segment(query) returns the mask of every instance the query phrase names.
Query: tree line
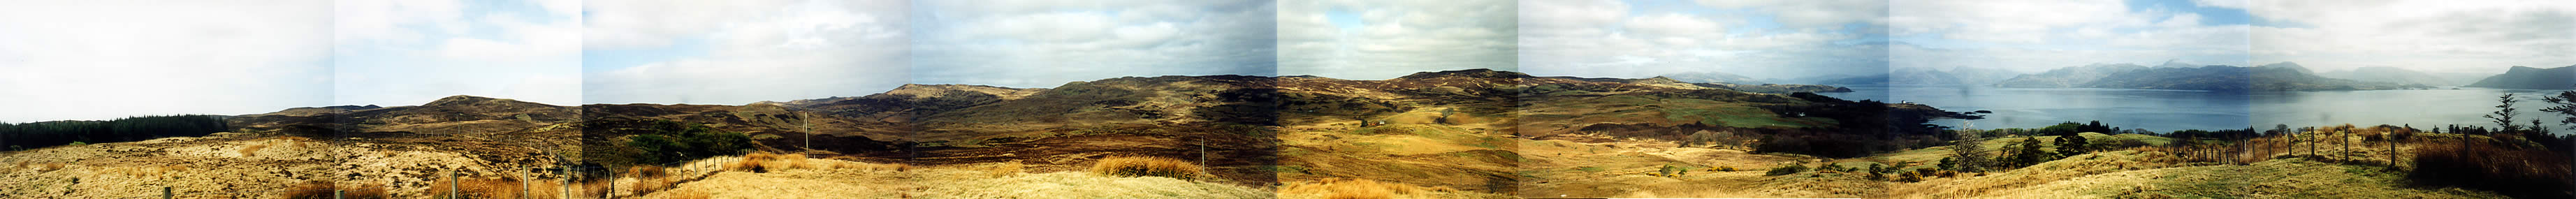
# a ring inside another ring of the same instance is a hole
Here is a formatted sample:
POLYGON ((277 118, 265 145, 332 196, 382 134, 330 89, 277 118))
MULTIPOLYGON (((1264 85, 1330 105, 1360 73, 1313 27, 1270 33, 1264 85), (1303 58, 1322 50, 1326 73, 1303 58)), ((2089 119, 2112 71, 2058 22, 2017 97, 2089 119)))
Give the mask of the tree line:
POLYGON ((227 131, 231 128, 220 116, 204 115, 167 115, 130 117, 104 121, 57 121, 22 123, 0 123, 0 145, 7 145, 9 150, 19 150, 76 144, 137 141, 168 137, 202 136, 214 133, 227 131))

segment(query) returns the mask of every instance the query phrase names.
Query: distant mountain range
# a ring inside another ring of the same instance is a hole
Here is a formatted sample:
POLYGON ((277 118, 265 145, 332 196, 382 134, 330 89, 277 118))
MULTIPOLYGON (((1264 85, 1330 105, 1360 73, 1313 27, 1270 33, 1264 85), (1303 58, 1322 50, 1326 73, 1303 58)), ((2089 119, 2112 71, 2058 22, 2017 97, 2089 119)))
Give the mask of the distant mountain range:
POLYGON ((2463 87, 2501 88, 2508 89, 2576 89, 2576 65, 2545 69, 2521 66, 2514 66, 2505 73, 2488 77, 2463 87))
POLYGON ((1720 72, 1686 72, 1682 73, 1665 74, 1661 76, 1669 79, 1687 82, 1702 83, 1717 83, 1740 84, 1765 84, 1765 82, 1750 77, 1728 73, 1720 72))
POLYGON ((1997 83, 2017 76, 2020 73, 1997 69, 1973 67, 1960 67, 1947 70, 1941 70, 1921 68, 1905 68, 1892 70, 1887 77, 1887 84, 1916 85, 1984 85, 1997 83))
POLYGON ((2063 68, 2037 74, 2023 75, 1995 84, 2002 87, 2045 88, 2109 88, 2232 91, 2302 91, 2347 90, 2423 89, 2433 87, 2422 84, 2406 84, 2383 82, 2371 82, 2323 77, 2296 63, 2286 62, 2250 67, 2215 65, 2185 67, 2183 63, 2168 62, 2155 67, 2148 67, 2131 64, 2096 64, 2087 66, 2063 68))
POLYGON ((2353 69, 2315 73, 2323 77, 2373 82, 2383 82, 2401 84, 2418 84, 2432 86, 2455 86, 2473 83, 2478 79, 2487 76, 2487 74, 2465 73, 2445 73, 2437 74, 2384 66, 2372 66, 2353 69))
POLYGON ((2030 88, 2070 88, 2082 86, 2092 81, 2101 79, 2116 73, 2148 69, 2148 67, 2134 64, 2093 64, 2091 65, 2054 69, 2041 73, 2020 75, 2006 80, 1997 82, 1994 86, 2003 87, 2030 88))

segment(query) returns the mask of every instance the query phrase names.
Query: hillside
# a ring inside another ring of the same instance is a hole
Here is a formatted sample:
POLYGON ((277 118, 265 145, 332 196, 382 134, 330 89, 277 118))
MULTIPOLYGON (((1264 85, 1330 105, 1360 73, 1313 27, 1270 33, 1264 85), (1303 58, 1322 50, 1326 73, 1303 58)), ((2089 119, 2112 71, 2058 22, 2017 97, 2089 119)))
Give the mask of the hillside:
MULTIPOLYGON (((454 96, 415 106, 349 106, 301 108, 226 118, 239 130, 207 136, 55 147, 10 153, 5 160, 46 168, 0 175, 0 183, 58 185, 0 193, 5 196, 98 197, 134 195, 165 184, 184 192, 282 189, 305 182, 329 182, 348 187, 381 186, 399 198, 429 195, 445 171, 463 171, 477 183, 515 184, 515 168, 569 165, 598 168, 683 164, 670 158, 694 159, 698 162, 747 161, 724 150, 790 153, 819 162, 789 169, 716 171, 709 168, 673 168, 698 173, 670 179, 590 173, 584 178, 621 177, 618 181, 673 183, 668 189, 724 196, 757 196, 772 192, 737 187, 744 183, 791 183, 796 190, 867 190, 834 187, 894 186, 886 180, 911 179, 921 183, 1022 184, 1121 182, 1139 187, 1202 186, 1168 194, 1237 194, 1226 191, 1286 186, 1281 193, 1301 197, 1339 193, 1296 191, 1381 183, 1404 188, 1398 195, 1505 196, 1520 188, 1522 162, 1543 159, 1520 150, 1521 143, 1539 141, 1613 143, 1617 140, 1655 140, 1704 143, 1768 136, 1815 140, 1816 145, 1762 150, 1854 156, 1930 139, 1934 129, 1916 125, 1935 118, 1972 116, 1919 105, 1846 101, 1810 94, 1770 94, 1729 90, 1734 85, 1683 82, 1666 78, 1620 79, 1531 76, 1510 71, 1479 70, 1423 72, 1387 80, 1350 80, 1316 77, 1196 76, 1127 77, 1068 83, 1053 88, 1033 89, 962 85, 910 85, 875 95, 729 105, 602 104, 561 106, 473 96, 454 96), (1077 172, 1111 156, 1169 157, 1204 167, 1205 177, 1182 180, 1107 178, 1077 172), (1013 172, 961 175, 940 172, 983 172, 997 164, 1010 164, 1013 172), (768 171, 845 167, 798 175, 761 174, 768 171), (656 145, 674 137, 688 144, 739 138, 741 143, 712 142, 707 145, 656 145), (888 173, 864 168, 904 168, 914 165, 921 171, 888 173)), ((988 193, 992 190, 930 190, 810 195, 824 197, 885 194, 988 193)), ((622 194, 663 196, 688 192, 619 189, 622 194)), ((1066 188, 1022 194, 1067 194, 1090 190, 1066 188)), ((548 174, 535 177, 551 180, 568 174, 548 174)))
POLYGON ((2508 89, 2576 89, 2576 65, 2546 69, 2518 66, 2514 66, 2505 73, 2488 77, 2463 87, 2501 88, 2508 89))

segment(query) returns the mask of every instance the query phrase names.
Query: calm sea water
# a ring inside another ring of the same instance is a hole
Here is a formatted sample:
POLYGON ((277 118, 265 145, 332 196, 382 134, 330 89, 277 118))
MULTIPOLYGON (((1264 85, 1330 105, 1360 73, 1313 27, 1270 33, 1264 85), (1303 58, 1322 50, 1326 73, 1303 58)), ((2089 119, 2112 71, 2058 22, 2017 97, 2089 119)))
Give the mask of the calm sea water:
POLYGON ((1928 105, 1952 111, 1988 110, 1987 118, 1978 120, 1940 120, 1937 124, 1955 127, 1991 128, 2035 128, 2069 121, 2082 122, 2098 120, 2110 125, 2163 132, 2184 129, 2234 129, 2252 126, 2269 129, 2275 124, 2286 124, 2294 127, 2349 124, 2362 125, 2389 124, 2428 128, 2451 124, 2493 126, 2491 121, 2480 116, 2495 111, 2496 96, 2506 93, 2517 93, 2518 120, 2541 119, 2560 133, 2575 131, 2554 123, 2565 116, 2538 111, 2545 103, 2539 101, 2542 94, 2555 94, 2558 90, 2530 90, 2463 88, 2459 89, 2279 92, 2225 92, 2170 90, 2069 88, 2004 88, 1968 85, 1837 85, 1852 88, 1855 92, 1822 94, 1852 100, 1870 99, 1894 103, 1909 102, 1928 105))

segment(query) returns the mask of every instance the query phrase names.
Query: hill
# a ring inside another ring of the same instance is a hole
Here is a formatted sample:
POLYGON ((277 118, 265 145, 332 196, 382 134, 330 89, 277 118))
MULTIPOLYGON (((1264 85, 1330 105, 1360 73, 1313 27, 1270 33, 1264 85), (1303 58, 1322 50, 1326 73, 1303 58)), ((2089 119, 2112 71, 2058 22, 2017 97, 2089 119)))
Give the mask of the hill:
POLYGON ((2546 69, 2518 66, 2514 66, 2505 73, 2488 77, 2463 87, 2501 88, 2508 89, 2576 89, 2576 65, 2546 69))

